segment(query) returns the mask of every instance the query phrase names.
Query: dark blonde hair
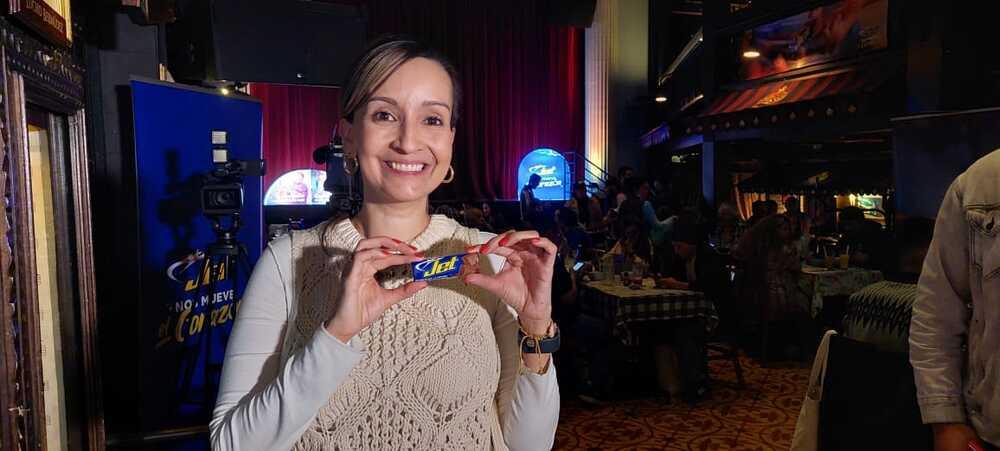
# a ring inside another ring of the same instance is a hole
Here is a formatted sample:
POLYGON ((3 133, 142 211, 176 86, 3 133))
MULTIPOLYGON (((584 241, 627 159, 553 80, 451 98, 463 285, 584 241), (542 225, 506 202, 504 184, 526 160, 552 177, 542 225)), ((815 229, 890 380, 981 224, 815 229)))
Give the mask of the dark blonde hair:
POLYGON ((432 60, 441 65, 449 76, 452 86, 452 101, 450 127, 454 129, 458 120, 461 95, 461 90, 456 71, 453 66, 442 54, 415 40, 393 36, 387 36, 373 42, 355 66, 350 78, 343 88, 341 109, 342 117, 352 123, 356 112, 366 104, 376 90, 403 64, 415 58, 424 58, 432 60))

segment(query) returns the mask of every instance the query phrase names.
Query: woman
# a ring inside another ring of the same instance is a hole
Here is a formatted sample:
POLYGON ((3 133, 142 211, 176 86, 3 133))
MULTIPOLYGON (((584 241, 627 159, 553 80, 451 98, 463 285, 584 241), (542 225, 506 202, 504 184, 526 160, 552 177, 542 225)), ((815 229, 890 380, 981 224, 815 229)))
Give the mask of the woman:
POLYGON ((747 275, 758 282, 757 287, 763 289, 765 302, 762 306, 765 319, 769 320, 782 319, 791 314, 804 313, 807 309, 803 298, 797 295, 798 279, 801 269, 799 256, 792 242, 792 231, 789 219, 783 215, 772 215, 763 219, 744 236, 737 251, 739 258, 745 261, 747 270, 754 273, 747 275))
POLYGON ((809 312, 809 300, 803 291, 799 290, 799 278, 801 274, 801 263, 799 254, 793 242, 793 233, 790 221, 786 215, 772 215, 763 219, 745 234, 736 250, 736 257, 744 262, 747 286, 743 287, 759 302, 762 330, 765 334, 762 352, 767 361, 767 341, 766 332, 769 328, 768 324, 777 321, 791 324, 799 335, 799 358, 803 357, 803 351, 807 354, 813 351, 812 342, 813 326, 809 312))
POLYGON ((211 433, 214 449, 538 449, 551 447, 558 419, 559 395, 549 353, 521 353, 524 342, 551 344, 558 331, 551 319, 551 291, 556 245, 531 230, 494 236, 463 227, 447 217, 427 214, 429 193, 455 176, 450 164, 460 97, 453 69, 443 58, 413 41, 391 40, 375 44, 360 61, 344 91, 343 118, 338 125, 344 140, 345 172, 360 171, 366 198, 356 217, 326 223, 271 243, 251 276, 229 343, 211 433), (413 281, 406 268, 423 257, 479 252, 484 272, 437 282, 413 281))
POLYGON ((717 225, 710 237, 710 243, 715 250, 721 254, 728 255, 740 240, 744 232, 744 224, 740 221, 737 210, 732 204, 724 202, 720 206, 717 213, 717 225))

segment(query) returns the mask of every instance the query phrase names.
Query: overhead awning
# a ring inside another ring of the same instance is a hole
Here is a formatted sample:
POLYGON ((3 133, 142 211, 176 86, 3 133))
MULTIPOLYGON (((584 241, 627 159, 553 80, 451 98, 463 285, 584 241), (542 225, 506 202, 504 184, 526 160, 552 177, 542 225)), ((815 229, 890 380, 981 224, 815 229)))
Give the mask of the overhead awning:
POLYGON ((893 180, 891 164, 885 161, 858 161, 819 165, 792 165, 788 167, 779 167, 763 170, 739 183, 739 189, 744 192, 780 194, 886 194, 893 191, 893 180))
POLYGON ((864 71, 856 69, 851 69, 768 83, 750 88, 722 93, 699 117, 712 116, 737 112, 750 109, 767 107, 822 98, 841 94, 870 91, 878 87, 889 77, 884 71, 864 71))

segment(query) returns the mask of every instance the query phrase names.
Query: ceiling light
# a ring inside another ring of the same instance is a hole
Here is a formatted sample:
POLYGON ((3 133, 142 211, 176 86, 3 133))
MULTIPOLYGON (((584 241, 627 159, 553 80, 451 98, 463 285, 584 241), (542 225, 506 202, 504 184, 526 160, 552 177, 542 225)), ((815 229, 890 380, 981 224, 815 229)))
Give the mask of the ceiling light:
POLYGON ((667 101, 667 97, 663 96, 658 96, 654 98, 655 102, 659 103, 663 103, 667 101))
POLYGON ((230 89, 226 87, 222 87, 221 89, 220 87, 220 93, 223 95, 229 95, 230 93, 230 89))
POLYGON ((760 55, 759 51, 752 49, 745 51, 742 53, 743 58, 751 59, 755 58, 760 57, 760 55))

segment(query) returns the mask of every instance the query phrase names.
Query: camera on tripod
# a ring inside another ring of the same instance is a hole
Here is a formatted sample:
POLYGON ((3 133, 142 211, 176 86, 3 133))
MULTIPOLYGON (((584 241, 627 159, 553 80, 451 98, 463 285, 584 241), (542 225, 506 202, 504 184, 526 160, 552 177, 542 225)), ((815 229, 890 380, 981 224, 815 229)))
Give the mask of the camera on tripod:
POLYGON ((265 160, 229 160, 227 131, 213 130, 211 134, 213 168, 211 172, 210 181, 201 187, 201 201, 203 213, 208 216, 227 216, 238 215, 243 206, 244 196, 242 177, 247 176, 263 176, 265 172, 265 160))

